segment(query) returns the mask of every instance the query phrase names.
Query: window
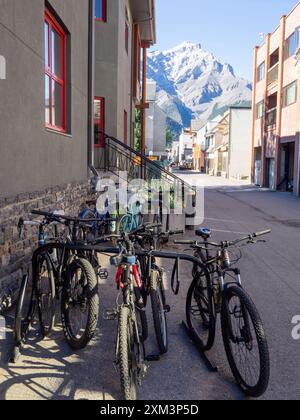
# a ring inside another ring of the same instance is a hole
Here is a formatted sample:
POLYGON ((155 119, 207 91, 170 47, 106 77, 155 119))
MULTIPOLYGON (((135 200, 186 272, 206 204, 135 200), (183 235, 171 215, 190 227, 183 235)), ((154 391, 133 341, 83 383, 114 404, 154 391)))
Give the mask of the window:
POLYGON ((128 115, 126 111, 124 111, 124 143, 127 144, 127 139, 128 123, 128 115))
POLYGON ((283 93, 283 106, 286 107, 293 104, 297 101, 297 82, 293 82, 293 83, 284 88, 283 93))
POLYGON ((299 29, 298 29, 286 40, 285 45, 285 59, 287 59, 292 56, 295 55, 299 47, 299 29))
POLYGON ((134 32, 134 43, 133 50, 134 58, 133 79, 133 94, 135 98, 137 98, 139 90, 139 86, 141 81, 141 47, 142 47, 141 43, 141 39, 139 29, 139 25, 135 24, 133 28, 134 32))
POLYGON ((98 21, 102 22, 106 22, 107 18, 107 7, 106 0, 95 0, 95 19, 98 21))
POLYGON ((263 118, 264 110, 264 101, 261 102, 256 105, 256 119, 261 119, 263 118))
POLYGON ((259 82, 263 80, 265 76, 265 62, 264 62, 258 67, 257 72, 257 82, 259 82))
POLYGON ((66 57, 66 34, 46 9, 45 16, 44 30, 45 44, 45 118, 46 126, 59 131, 66 132, 66 57))
POLYGON ((128 55, 129 49, 129 30, 130 26, 129 23, 130 21, 128 8, 126 6, 125 9, 125 49, 128 55))
POLYGON ((94 103, 94 135, 95 147, 99 148, 104 146, 104 136, 105 126, 104 122, 105 116, 105 102, 104 98, 96 97, 95 96, 94 103))
POLYGON ((129 26, 127 22, 125 22, 125 49, 128 55, 129 49, 129 26))

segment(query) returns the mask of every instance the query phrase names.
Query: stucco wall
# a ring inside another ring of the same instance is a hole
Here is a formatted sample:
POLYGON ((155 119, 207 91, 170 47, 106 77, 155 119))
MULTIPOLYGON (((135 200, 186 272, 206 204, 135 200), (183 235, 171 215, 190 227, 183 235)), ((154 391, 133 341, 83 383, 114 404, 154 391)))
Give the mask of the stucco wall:
POLYGON ((68 42, 70 46, 70 70, 68 85, 71 92, 70 123, 71 133, 67 136, 48 131, 45 127, 44 52, 44 18, 45 4, 43 0, 0 0, 0 54, 6 58, 7 68, 7 80, 0 80, 0 172, 0 197, 38 190, 45 187, 83 180, 87 178, 87 112, 88 38, 88 2, 80 0, 50 0, 51 4, 69 31, 68 42))
POLYGON ((252 148, 251 140, 252 114, 250 109, 240 110, 242 109, 232 109, 230 119, 230 143, 229 166, 229 177, 237 178, 248 177, 250 180, 251 168, 251 146, 252 148))

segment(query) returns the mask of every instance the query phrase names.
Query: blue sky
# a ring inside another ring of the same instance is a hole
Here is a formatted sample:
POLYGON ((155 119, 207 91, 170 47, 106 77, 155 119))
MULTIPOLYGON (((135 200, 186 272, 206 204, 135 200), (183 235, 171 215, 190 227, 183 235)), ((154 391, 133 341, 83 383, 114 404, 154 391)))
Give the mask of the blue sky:
POLYGON ((297 4, 297 0, 156 0, 158 28, 157 27, 158 43, 154 49, 164 50, 175 46, 184 41, 200 42, 203 48, 212 52, 222 61, 230 63, 234 67, 236 74, 252 80, 252 63, 254 46, 260 43, 260 33, 266 33, 271 32, 278 26, 281 15, 286 14, 297 4))

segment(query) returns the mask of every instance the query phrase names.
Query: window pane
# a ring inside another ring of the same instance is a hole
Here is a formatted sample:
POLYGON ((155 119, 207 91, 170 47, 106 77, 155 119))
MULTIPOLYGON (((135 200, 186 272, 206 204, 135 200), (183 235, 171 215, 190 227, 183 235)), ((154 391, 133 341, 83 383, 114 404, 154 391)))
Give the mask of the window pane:
POLYGON ((290 105, 296 102, 296 85, 295 83, 293 84, 287 88, 287 96, 286 101, 287 105, 290 105))
POLYGON ((265 63, 263 63, 258 67, 258 71, 257 78, 258 82, 264 79, 265 75, 265 63))
POLYGON ((54 81, 52 83, 52 125, 56 126, 57 127, 63 127, 63 117, 62 113, 63 105, 63 87, 54 81))
POLYGON ((55 75, 61 79, 63 78, 62 65, 62 45, 63 41, 61 36, 54 30, 52 30, 52 71, 55 75))
POLYGON ((45 53, 45 64, 48 68, 49 66, 49 27, 48 23, 45 22, 44 29, 44 35, 45 53))
POLYGON ((103 20, 105 20, 105 17, 103 11, 104 7, 103 2, 105 0, 95 0, 95 15, 96 19, 103 20))
POLYGON ((45 78, 45 120, 47 125, 51 124, 50 123, 50 80, 49 76, 46 75, 45 78))
POLYGON ((101 146, 103 142, 103 137, 104 123, 103 119, 104 111, 103 107, 104 105, 104 100, 99 99, 95 99, 94 102, 94 125, 95 145, 97 146, 101 146))

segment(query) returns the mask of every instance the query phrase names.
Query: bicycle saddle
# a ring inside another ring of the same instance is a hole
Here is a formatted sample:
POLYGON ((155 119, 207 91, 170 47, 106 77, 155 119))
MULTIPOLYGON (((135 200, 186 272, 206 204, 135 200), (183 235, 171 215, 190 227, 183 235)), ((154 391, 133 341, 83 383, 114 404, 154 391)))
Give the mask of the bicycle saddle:
POLYGON ((197 229, 195 233, 196 233, 196 236, 203 238, 205 240, 209 239, 211 236, 211 230, 208 228, 200 228, 198 229, 197 229))

